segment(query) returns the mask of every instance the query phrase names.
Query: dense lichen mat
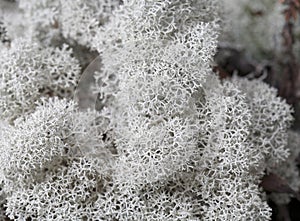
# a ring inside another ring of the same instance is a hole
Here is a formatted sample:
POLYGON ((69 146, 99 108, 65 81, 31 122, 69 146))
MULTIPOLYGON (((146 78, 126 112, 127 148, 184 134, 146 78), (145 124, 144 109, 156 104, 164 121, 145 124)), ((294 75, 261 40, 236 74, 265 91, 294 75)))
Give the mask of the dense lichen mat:
POLYGON ((113 221, 240 220, 271 220, 271 209, 267 203, 267 196, 280 204, 289 202, 291 195, 286 193, 266 195, 260 184, 265 175, 275 173, 289 181, 291 191, 298 189, 300 182, 294 161, 299 153, 297 148, 300 141, 297 133, 289 131, 292 121, 292 108, 282 99, 277 96, 277 90, 258 79, 239 78, 221 79, 212 70, 219 39, 228 37, 222 28, 226 26, 224 6, 220 0, 84 0, 0 1, 3 11, 0 18, 0 219, 22 220, 94 220, 113 221))

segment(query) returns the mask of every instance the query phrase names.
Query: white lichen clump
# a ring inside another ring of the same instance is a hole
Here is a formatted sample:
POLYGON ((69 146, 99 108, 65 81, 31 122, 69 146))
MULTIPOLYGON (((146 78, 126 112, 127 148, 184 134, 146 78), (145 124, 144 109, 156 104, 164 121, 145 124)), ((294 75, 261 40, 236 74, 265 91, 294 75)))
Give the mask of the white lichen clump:
MULTIPOLYGON (((217 46, 220 27, 220 6, 218 0, 182 0, 68 1, 20 1, 20 7, 26 12, 24 17, 40 18, 41 25, 30 23, 31 35, 21 38, 11 38, 11 42, 1 48, 0 63, 1 86, 0 111, 1 120, 0 129, 0 217, 16 220, 112 220, 123 221, 140 220, 159 221, 190 220, 271 220, 271 210, 267 204, 265 194, 259 186, 264 173, 273 171, 289 157, 289 152, 287 131, 292 120, 290 106, 276 96, 276 90, 259 81, 236 78, 222 81, 212 72, 211 67, 217 46), (80 73, 79 62, 73 57, 72 50, 64 44, 55 47, 51 45, 52 40, 42 30, 58 28, 67 42, 74 42, 97 50, 101 58, 101 70, 95 73, 96 84, 94 90, 102 107, 96 110, 80 110, 72 98, 80 73)), ((286 165, 287 169, 296 169, 291 165, 286 165)))
POLYGON ((102 1, 96 0, 76 0, 72 1, 66 0, 18 0, 15 6, 4 7, 3 12, 4 15, 3 20, 7 27, 8 36, 13 39, 23 36, 29 37, 41 42, 46 45, 52 44, 56 44, 60 41, 67 41, 70 43, 77 43, 89 47, 91 46, 92 40, 98 28, 107 22, 115 9, 120 5, 121 1, 117 0, 102 1))
POLYGON ((282 40, 282 30, 284 23, 284 17, 283 13, 284 7, 280 1, 266 0, 225 0, 223 4, 224 8, 223 16, 225 19, 224 23, 225 27, 221 39, 242 47, 248 55, 258 59, 269 59, 273 57, 281 50, 282 40))
MULTIPOLYGON (((300 134, 293 131, 289 131, 288 134, 288 146, 287 146, 290 153, 288 159, 284 162, 276 167, 272 169, 272 171, 287 181, 291 189, 296 191, 300 189, 300 182, 298 169, 296 164, 295 163, 296 160, 299 156, 300 151, 299 146, 300 142, 299 135, 300 134)), ((286 193, 272 193, 271 197, 273 201, 280 205, 286 205, 290 202, 291 198, 292 197, 296 197, 292 194, 286 193)))
POLYGON ((79 77, 80 71, 79 62, 72 55, 72 50, 66 45, 62 45, 62 48, 46 47, 42 47, 38 44, 28 39, 17 39, 12 41, 9 48, 4 48, 1 50, 0 63, 0 75, 1 79, 0 84, 0 118, 5 119, 12 120, 20 116, 25 113, 33 110, 36 104, 42 97, 51 95, 63 97, 72 96, 75 90, 79 77))

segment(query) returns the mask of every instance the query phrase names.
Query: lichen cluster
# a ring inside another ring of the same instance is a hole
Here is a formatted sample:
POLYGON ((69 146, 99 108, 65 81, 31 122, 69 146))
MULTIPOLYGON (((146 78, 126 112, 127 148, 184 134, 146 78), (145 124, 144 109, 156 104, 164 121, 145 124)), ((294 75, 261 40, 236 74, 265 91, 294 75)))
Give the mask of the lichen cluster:
MULTIPOLYGON (((25 37, 11 35, 9 29, 4 28, 10 42, 1 45, 0 64, 0 130, 0 200, 1 216, 16 220, 116 220, 120 221, 143 220, 155 221, 198 220, 270 220, 271 210, 267 204, 265 194, 258 184, 266 173, 283 169, 279 166, 289 157, 295 157, 296 152, 288 141, 288 132, 292 119, 290 106, 276 95, 277 91, 261 81, 238 78, 220 80, 211 68, 222 24, 219 13, 222 9, 218 0, 180 0, 70 1, 20 1, 16 13, 24 17, 23 21, 9 23, 20 29, 28 27, 25 37), (100 108, 93 110, 82 110, 73 99, 76 85, 80 83, 82 60, 74 57, 72 46, 77 50, 77 45, 83 45, 87 51, 96 50, 101 59, 101 66, 95 73, 95 84, 91 88, 96 95, 100 108)), ((4 15, 4 27, 12 12, 8 10, 4 15)), ((286 164, 285 168, 296 170, 293 165, 286 164)), ((298 180, 293 180, 295 188, 299 186, 298 180)), ((290 139, 297 136, 291 132, 290 139)))

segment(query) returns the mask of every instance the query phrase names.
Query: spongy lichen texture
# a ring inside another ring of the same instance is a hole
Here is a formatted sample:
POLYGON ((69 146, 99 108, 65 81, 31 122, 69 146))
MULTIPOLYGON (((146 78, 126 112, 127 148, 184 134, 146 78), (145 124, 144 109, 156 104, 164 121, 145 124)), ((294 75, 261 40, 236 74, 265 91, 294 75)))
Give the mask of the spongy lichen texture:
POLYGON ((2 46, 0 58, 1 92, 0 105, 1 127, 0 140, 0 207, 3 211, 0 216, 16 220, 89 220, 118 221, 147 220, 151 221, 202 220, 271 220, 271 210, 267 204, 265 195, 259 185, 264 174, 272 171, 289 157, 288 136, 287 131, 292 120, 291 109, 284 100, 277 97, 276 91, 261 81, 237 78, 221 81, 211 70, 221 24, 219 14, 221 8, 218 0, 124 0, 120 6, 120 1, 76 1, 26 1, 19 1, 25 17, 41 18, 39 27, 35 22, 29 24, 31 34, 26 34, 26 38, 11 38, 11 44, 2 46), (42 32, 54 24, 59 26, 63 37, 97 50, 101 58, 101 69, 95 75, 96 83, 94 88, 102 107, 96 110, 80 110, 72 98, 79 75, 80 66, 67 46, 51 47, 51 38, 42 32), (45 12, 49 17, 41 17, 45 12))
POLYGON ((0 101, 0 118, 11 121, 25 113, 33 110, 36 104, 41 98, 49 96, 49 94, 61 97, 68 97, 73 95, 78 81, 79 79, 80 69, 78 60, 72 56, 72 50, 66 45, 62 45, 62 48, 54 47, 43 47, 27 38, 18 38, 11 42, 10 48, 4 48, 1 50, 0 65, 0 75, 1 79, 0 86, 0 92, 1 96, 0 101))
POLYGON ((223 13, 224 21, 224 28, 222 38, 221 36, 222 41, 226 41, 234 43, 234 44, 242 47, 248 55, 257 59, 270 59, 280 52, 283 39, 281 31, 284 25, 284 6, 280 1, 266 0, 227 0, 223 1, 224 9, 223 13))

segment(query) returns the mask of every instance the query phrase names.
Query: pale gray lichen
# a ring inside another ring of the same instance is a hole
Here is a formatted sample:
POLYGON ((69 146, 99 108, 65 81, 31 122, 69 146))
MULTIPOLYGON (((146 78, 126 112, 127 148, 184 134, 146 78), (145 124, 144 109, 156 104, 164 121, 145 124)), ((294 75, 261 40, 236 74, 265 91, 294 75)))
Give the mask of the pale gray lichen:
MULTIPOLYGON (((299 144, 300 146, 299 132, 289 131, 288 134, 288 143, 287 148, 289 152, 289 156, 287 160, 274 168, 270 171, 278 175, 285 180, 287 184, 293 190, 291 191, 299 192, 300 186, 300 181, 299 172, 297 166, 297 159, 299 156, 300 151, 299 144)), ((290 202, 292 197, 298 197, 297 195, 290 193, 272 193, 271 195, 271 199, 279 205, 286 205, 290 202)))
MULTIPOLYGON (((63 35, 70 40, 97 49, 102 59, 102 64, 95 77, 96 81, 95 89, 102 105, 99 111, 79 111, 76 103, 70 100, 75 87, 79 66, 67 47, 53 48, 33 41, 40 39, 39 31, 32 29, 38 39, 13 39, 11 47, 1 49, 0 65, 1 83, 0 115, 5 123, 0 128, 5 128, 0 135, 0 206, 5 207, 7 217, 16 220, 116 220, 120 221, 137 220, 165 221, 184 220, 271 220, 271 210, 266 201, 266 197, 259 185, 264 174, 270 171, 287 159, 289 152, 287 146, 287 130, 292 120, 290 107, 276 95, 276 91, 260 81, 236 78, 222 81, 210 71, 217 45, 220 27, 219 0, 186 0, 182 1, 126 0, 118 9, 106 8, 97 19, 85 20, 73 30, 69 25, 85 15, 92 19, 100 2, 65 1, 71 3, 60 13, 58 1, 21 1, 20 7, 28 8, 28 16, 38 17, 49 10, 53 13, 41 19, 41 29, 47 28, 64 16, 63 35), (90 21, 92 30, 82 32, 81 27, 88 25, 90 21), (76 11, 80 12, 76 19, 76 11)), ((102 1, 109 6, 112 1, 102 1)))
POLYGON ((77 82, 79 78, 79 73, 80 69, 78 61, 72 55, 72 50, 65 45, 60 48, 56 48, 48 47, 44 48, 28 39, 15 39, 9 48, 5 48, 1 51, 2 55, 0 58, 0 75, 1 79, 0 86, 0 92, 1 96, 0 101, 0 115, 1 119, 13 120, 25 113, 33 110, 36 105, 35 103, 40 100, 42 96, 53 96, 68 97, 73 96, 77 82))
POLYGON ((284 24, 284 19, 283 14, 284 6, 280 1, 266 0, 225 0, 223 4, 224 8, 223 14, 224 20, 224 30, 221 38, 223 41, 227 41, 244 48, 247 54, 257 59, 268 59, 274 57, 282 48, 282 38, 281 34, 284 24))

